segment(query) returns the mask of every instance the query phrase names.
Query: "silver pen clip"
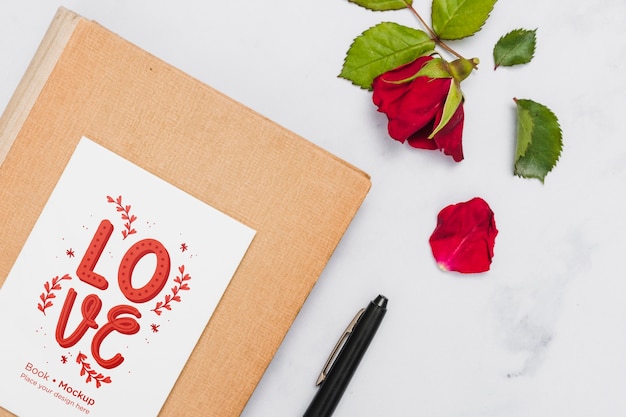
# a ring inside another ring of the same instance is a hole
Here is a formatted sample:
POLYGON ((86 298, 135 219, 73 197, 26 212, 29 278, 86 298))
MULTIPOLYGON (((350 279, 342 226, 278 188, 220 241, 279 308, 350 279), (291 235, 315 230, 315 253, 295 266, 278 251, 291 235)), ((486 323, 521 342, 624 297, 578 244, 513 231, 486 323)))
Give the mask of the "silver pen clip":
POLYGON ((351 333, 353 332, 354 328, 365 310, 365 308, 360 309, 356 315, 350 323, 334 347, 321 372, 316 382, 316 386, 318 386, 325 380, 332 365, 341 348, 351 333))

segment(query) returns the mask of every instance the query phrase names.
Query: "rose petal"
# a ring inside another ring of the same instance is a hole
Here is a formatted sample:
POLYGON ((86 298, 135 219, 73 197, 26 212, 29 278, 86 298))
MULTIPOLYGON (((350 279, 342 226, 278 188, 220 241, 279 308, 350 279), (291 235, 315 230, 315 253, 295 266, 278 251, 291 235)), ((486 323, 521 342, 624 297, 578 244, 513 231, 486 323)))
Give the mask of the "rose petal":
MULTIPOLYGON (((464 121, 464 114, 463 103, 461 103, 450 120, 448 122, 439 132, 434 135, 433 139, 436 143, 439 149, 443 151, 446 155, 452 156, 455 161, 459 162, 464 159, 462 144, 462 136, 464 121)), ((435 121, 435 125, 439 124, 439 119, 442 117, 440 113, 435 121)))
POLYGON ((476 273, 489 271, 494 252, 495 238, 498 232, 495 222, 494 214, 487 203, 482 199, 477 197, 468 201, 445 207, 437 216, 437 225, 429 240, 434 258, 441 269, 449 271, 455 271, 463 273, 476 273))
POLYGON ((439 149, 436 141, 432 139, 428 139, 433 130, 433 123, 429 123, 429 124, 419 131, 415 133, 409 137, 407 143, 412 147, 421 149, 434 150, 439 149))
MULTIPOLYGON (((433 79, 423 76, 418 77, 411 81, 400 83, 394 82, 405 80, 415 75, 432 57, 421 57, 410 63, 376 77, 372 83, 373 94, 372 98, 379 110, 387 115, 389 121, 388 128, 389 135, 396 140, 404 142, 411 136, 433 122, 434 118, 443 111, 443 105, 447 96, 451 80, 449 78, 433 79)), ((430 127, 428 134, 433 131, 430 127)))
POLYGON ((441 118, 440 112, 435 119, 421 130, 415 133, 408 138, 408 144, 413 147, 423 149, 427 149, 432 150, 439 149, 447 155, 452 156, 455 161, 459 162, 464 159, 462 144, 462 135, 464 120, 464 116, 463 103, 457 109, 455 113, 447 124, 430 140, 429 137, 433 131, 434 125, 438 124, 441 118))

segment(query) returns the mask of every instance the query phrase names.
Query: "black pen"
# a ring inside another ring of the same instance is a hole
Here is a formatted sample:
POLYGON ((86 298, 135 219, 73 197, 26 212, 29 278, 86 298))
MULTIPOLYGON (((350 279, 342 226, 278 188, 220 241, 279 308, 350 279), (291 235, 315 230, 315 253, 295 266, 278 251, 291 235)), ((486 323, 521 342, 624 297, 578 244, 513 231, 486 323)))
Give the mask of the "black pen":
POLYGON ((379 295, 365 308, 359 311, 335 346, 318 379, 317 384, 319 388, 303 417, 330 417, 338 404, 378 328, 387 310, 386 306, 388 301, 386 297, 379 295))

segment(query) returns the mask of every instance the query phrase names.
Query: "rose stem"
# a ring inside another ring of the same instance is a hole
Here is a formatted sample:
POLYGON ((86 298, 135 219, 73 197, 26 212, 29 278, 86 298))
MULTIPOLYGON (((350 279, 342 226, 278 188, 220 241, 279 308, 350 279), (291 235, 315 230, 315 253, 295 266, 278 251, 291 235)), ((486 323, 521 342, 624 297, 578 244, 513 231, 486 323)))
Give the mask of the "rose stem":
POLYGON ((408 9, 413 13, 428 32, 433 41, 434 41, 444 49, 458 58, 465 59, 465 58, 442 41, 439 37, 426 23, 414 7, 405 0, 404 1, 408 9))

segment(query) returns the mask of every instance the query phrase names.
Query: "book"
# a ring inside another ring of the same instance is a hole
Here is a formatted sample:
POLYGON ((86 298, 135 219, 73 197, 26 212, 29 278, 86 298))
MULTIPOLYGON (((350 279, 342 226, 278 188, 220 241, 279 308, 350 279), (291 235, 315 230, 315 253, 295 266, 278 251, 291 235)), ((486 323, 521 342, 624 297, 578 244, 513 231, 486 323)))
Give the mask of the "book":
POLYGON ((125 383, 143 381, 140 392, 154 390, 147 415, 238 417, 372 185, 366 173, 123 39, 95 22, 60 7, 0 121, 0 240, 3 250, 0 259, 0 309, 12 312, 0 316, 0 328, 17 336, 3 339, 3 354, 16 357, 27 351, 28 357, 0 362, 4 379, 0 391, 0 417, 29 410, 25 403, 55 399, 46 415, 101 415, 113 401, 110 393, 125 383), (207 259, 225 265, 216 285, 202 286, 207 259), (14 345, 20 337, 35 341, 27 348, 14 345), (164 249, 170 260, 162 267, 157 253, 164 249), (151 359, 152 370, 136 363, 146 356, 151 359), (131 267, 130 278, 122 273, 124 265, 131 267), (180 323, 194 316, 189 327, 180 323), (36 321, 19 322, 21 315, 36 321), (157 279, 157 271, 163 272, 166 279, 157 279), (176 350, 179 342, 190 348, 176 350), (99 254, 89 256, 92 245, 99 254), (215 299, 202 305, 202 297, 215 299), (87 349, 75 349, 85 341, 87 349))

